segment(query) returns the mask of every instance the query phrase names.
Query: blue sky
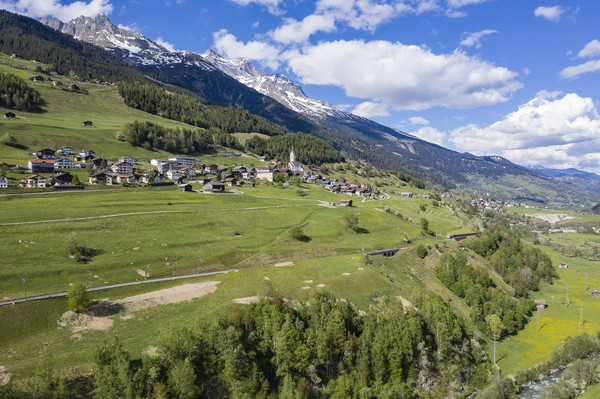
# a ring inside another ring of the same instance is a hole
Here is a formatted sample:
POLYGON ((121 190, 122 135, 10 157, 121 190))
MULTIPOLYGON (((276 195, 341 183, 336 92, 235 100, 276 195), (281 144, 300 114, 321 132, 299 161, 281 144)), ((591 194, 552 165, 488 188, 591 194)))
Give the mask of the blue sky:
POLYGON ((229 58, 244 57, 266 72, 285 74, 304 87, 306 94, 449 148, 464 152, 501 155, 517 163, 562 168, 572 167, 600 173, 600 92, 600 32, 597 27, 600 11, 600 2, 595 0, 573 1, 529 0, 306 0, 94 0, 72 2, 65 0, 0 0, 0 7, 35 17, 54 16, 66 21, 80 15, 94 16, 104 11, 114 23, 133 28, 151 39, 166 43, 176 49, 202 53, 211 47, 229 58))

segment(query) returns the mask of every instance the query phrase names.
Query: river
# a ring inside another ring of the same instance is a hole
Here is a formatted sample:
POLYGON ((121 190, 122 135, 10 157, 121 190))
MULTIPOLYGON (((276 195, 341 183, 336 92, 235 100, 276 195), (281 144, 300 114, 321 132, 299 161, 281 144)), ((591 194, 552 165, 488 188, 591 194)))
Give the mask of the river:
MULTIPOLYGON (((555 385, 558 383, 566 368, 550 374, 540 380, 535 381, 523 387, 517 395, 517 399, 534 399, 538 398, 542 390, 546 387, 551 385, 555 385)), ((584 360, 586 360, 591 362, 600 359, 600 353, 597 353, 584 360)))

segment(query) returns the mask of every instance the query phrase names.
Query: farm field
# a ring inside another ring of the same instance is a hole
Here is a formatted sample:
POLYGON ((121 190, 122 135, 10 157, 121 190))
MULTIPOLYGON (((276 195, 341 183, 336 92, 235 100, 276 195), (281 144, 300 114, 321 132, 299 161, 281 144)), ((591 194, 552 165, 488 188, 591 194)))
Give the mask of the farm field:
POLYGON ((548 302, 548 307, 540 312, 540 330, 537 331, 536 315, 534 315, 524 329, 515 336, 506 337, 497 346, 498 365, 505 374, 512 374, 526 367, 530 367, 544 359, 549 358, 552 352, 557 349, 568 336, 575 336, 583 333, 596 334, 600 329, 600 300, 591 296, 591 290, 600 288, 600 268, 597 263, 579 258, 568 258, 545 247, 539 247, 545 252, 550 255, 555 265, 561 260, 568 263, 568 269, 557 269, 560 278, 555 280, 553 284, 541 284, 539 292, 535 293, 535 298, 544 299, 548 302), (565 307, 565 296, 567 287, 568 291, 569 304, 565 307), (587 291, 585 291, 585 283, 587 273, 587 291), (583 321, 581 328, 580 323, 581 317, 583 321))

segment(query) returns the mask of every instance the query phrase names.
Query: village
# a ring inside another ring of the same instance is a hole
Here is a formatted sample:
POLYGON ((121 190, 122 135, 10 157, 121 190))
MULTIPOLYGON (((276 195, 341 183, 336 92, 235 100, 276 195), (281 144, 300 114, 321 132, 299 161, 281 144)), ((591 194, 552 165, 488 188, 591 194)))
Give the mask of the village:
MULTIPOLYGON (((91 186, 106 186, 121 185, 125 186, 148 185, 176 185, 181 192, 192 192, 192 183, 201 183, 201 193, 227 193, 226 187, 241 187, 247 184, 255 185, 258 181, 284 183, 294 178, 296 182, 321 185, 331 192, 364 198, 377 198, 381 192, 375 187, 348 182, 343 179, 332 179, 305 170, 301 163, 297 161, 294 149, 290 150, 290 161, 286 166, 273 159, 269 166, 251 167, 242 165, 234 166, 222 166, 212 163, 205 163, 195 157, 181 156, 174 156, 167 159, 153 159, 149 161, 150 168, 143 168, 140 161, 129 156, 122 156, 116 162, 97 156, 91 149, 83 149, 77 152, 65 145, 56 150, 45 148, 32 153, 27 165, 1 165, 6 170, 26 170, 32 174, 17 184, 17 188, 36 189, 52 187, 56 189, 84 189, 86 183, 91 186), (87 182, 81 182, 76 174, 69 170, 84 169, 90 174, 87 182)), ((7 176, 0 176, 0 188, 11 188, 7 176)), ((352 206, 352 200, 341 200, 337 205, 352 206)), ((81 126, 92 126, 92 122, 86 121, 81 126)), ((260 161, 266 162, 266 157, 260 157, 260 161)))

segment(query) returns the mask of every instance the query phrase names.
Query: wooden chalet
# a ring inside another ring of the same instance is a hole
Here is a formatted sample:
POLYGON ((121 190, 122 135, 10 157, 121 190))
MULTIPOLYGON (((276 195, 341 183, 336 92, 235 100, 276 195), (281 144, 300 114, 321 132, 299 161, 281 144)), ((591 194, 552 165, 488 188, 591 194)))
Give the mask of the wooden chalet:
POLYGON ((539 309, 543 309, 547 307, 547 303, 546 300, 540 299, 535 299, 534 301, 535 307, 539 309))
POLYGON ((222 183, 211 182, 204 185, 201 190, 204 193, 224 193, 225 191, 225 185, 226 184, 222 183))
POLYGON ((179 191, 184 192, 191 192, 192 190, 192 185, 188 183, 184 184, 180 184, 179 187, 178 185, 179 191))
POLYGON ((42 159, 33 159, 28 161, 28 166, 29 170, 33 173, 54 173, 55 169, 55 164, 54 160, 42 159))
POLYGON ((97 185, 99 184, 108 185, 112 185, 113 183, 114 177, 112 173, 107 170, 104 170, 97 173, 93 174, 89 176, 89 184, 93 184, 97 185))
POLYGON ((82 127, 93 127, 93 122, 91 121, 83 121, 81 124, 82 127))
POLYGON ((45 148, 47 149, 42 149, 36 152, 36 158, 39 159, 54 159, 55 157, 55 151, 51 149, 45 148))
POLYGON ((67 172, 63 172, 65 173, 59 173, 52 176, 51 175, 51 180, 54 180, 54 185, 57 186, 69 186, 73 185, 72 180, 73 182, 73 175, 67 172))
POLYGON ((353 202, 352 200, 344 199, 342 200, 341 200, 336 204, 339 206, 351 207, 353 206, 353 202))

